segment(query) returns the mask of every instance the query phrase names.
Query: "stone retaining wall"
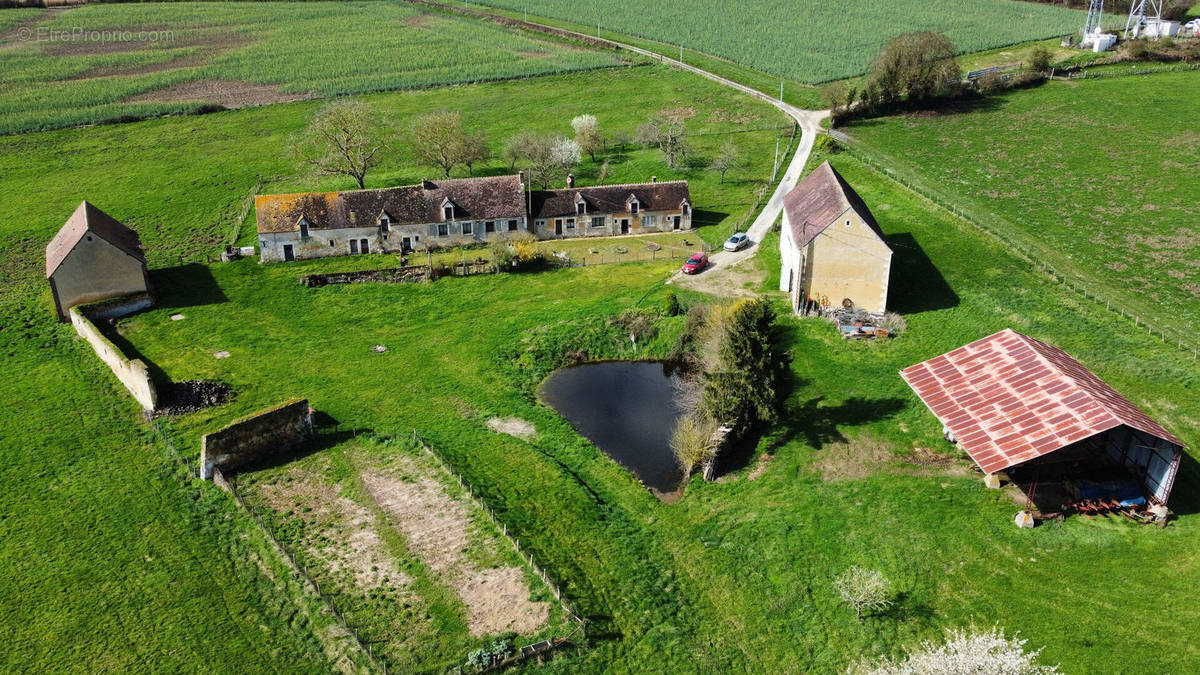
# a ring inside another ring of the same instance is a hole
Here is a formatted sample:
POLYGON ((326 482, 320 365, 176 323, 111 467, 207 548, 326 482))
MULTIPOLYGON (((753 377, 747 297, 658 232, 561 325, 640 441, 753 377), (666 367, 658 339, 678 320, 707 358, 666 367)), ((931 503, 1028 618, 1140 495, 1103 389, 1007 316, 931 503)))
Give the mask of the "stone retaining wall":
POLYGON ((220 429, 203 436, 201 450, 201 479, 212 479, 214 468, 229 473, 264 460, 289 454, 307 445, 313 438, 313 428, 307 399, 295 399, 238 420, 220 429))
POLYGON ((332 284, 348 284, 369 282, 386 283, 396 283, 426 281, 430 279, 430 269, 425 266, 408 266, 404 267, 334 273, 302 275, 299 280, 301 285, 308 287, 319 287, 332 284))
MULTIPOLYGON (((70 319, 78 334, 87 340, 101 360, 105 363, 142 407, 146 411, 153 411, 157 405, 157 391, 145 363, 138 359, 130 360, 94 325, 83 305, 69 309, 70 319)), ((99 303, 101 312, 110 305, 118 311, 137 305, 139 301, 135 300, 125 305, 121 303, 99 303)), ((124 314, 108 314, 107 316, 118 316, 124 314)), ((125 315, 136 310, 124 311, 125 315)))

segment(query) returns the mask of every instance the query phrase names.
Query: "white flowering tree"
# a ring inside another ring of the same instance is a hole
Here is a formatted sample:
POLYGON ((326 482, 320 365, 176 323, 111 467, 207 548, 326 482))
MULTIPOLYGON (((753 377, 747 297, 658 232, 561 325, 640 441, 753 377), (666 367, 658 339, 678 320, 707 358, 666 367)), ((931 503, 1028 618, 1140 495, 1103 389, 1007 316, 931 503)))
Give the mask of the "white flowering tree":
POLYGON ((988 631, 957 629, 947 630, 946 640, 938 645, 928 640, 898 663, 890 660, 876 666, 850 671, 872 675, 973 675, 985 673, 989 675, 1056 675, 1060 672, 1057 666, 1040 665, 1034 662, 1042 650, 1025 652, 1026 639, 1005 636, 1003 629, 995 627, 988 631))
POLYGON ((892 605, 890 584, 880 571, 863 568, 856 565, 851 567, 845 572, 834 580, 833 584, 842 599, 855 610, 859 622, 863 620, 865 611, 878 612, 892 605))

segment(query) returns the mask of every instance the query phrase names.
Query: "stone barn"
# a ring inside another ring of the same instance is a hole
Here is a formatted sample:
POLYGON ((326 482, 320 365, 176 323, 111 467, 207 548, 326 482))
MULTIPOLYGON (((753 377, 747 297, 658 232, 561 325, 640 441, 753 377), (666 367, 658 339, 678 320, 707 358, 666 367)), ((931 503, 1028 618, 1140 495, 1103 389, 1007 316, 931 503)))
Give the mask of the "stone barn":
POLYGON ((780 245, 782 263, 780 290, 790 293, 793 311, 799 313, 808 308, 843 306, 847 300, 859 308, 878 313, 886 310, 892 251, 875 218, 857 193, 827 161, 802 180, 784 198, 783 223, 780 245))
POLYGON ((68 310, 75 305, 113 298, 149 292, 150 286, 145 258, 138 235, 132 230, 88 202, 84 200, 46 247, 46 275, 51 288, 59 321, 68 321, 68 310))
POLYGON ((1040 508, 1057 511, 1064 505, 1087 503, 1107 505, 1109 510, 1167 504, 1180 463, 1182 442, 1063 350, 1007 329, 900 371, 902 376, 943 425, 946 438, 956 443, 975 461, 993 487, 999 487, 1001 476, 1015 481, 1040 508))

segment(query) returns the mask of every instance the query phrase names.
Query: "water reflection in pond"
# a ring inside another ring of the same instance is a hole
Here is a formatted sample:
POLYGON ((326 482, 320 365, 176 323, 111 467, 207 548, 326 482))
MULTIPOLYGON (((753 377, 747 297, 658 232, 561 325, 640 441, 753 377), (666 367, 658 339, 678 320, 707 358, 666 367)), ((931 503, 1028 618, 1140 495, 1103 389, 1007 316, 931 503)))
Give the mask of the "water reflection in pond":
POLYGON ((604 453, 628 469, 647 486, 658 493, 672 492, 680 486, 682 475, 669 444, 671 434, 680 415, 676 402, 674 384, 676 379, 667 363, 614 361, 592 363, 564 368, 552 373, 541 386, 541 398, 559 413, 582 435, 590 440, 604 453))

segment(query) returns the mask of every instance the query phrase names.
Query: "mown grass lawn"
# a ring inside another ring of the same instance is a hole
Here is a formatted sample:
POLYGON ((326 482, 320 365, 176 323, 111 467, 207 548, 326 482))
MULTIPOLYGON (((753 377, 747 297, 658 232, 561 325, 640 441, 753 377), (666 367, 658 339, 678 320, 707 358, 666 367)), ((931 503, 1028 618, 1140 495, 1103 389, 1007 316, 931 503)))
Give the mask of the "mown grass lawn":
POLYGON ((1200 120, 1195 113, 1195 101, 1200 92, 1200 73, 1189 72, 1053 83, 1034 89, 1004 93, 955 113, 908 115, 854 123, 844 129, 858 146, 904 176, 1014 238, 1057 269, 1137 315, 1190 341, 1193 327, 1200 318, 1200 261, 1195 244, 1200 206, 1197 154, 1200 150, 1200 120))
MULTIPOLYGON (((318 104, 309 102, 0 138, 0 231, 5 255, 0 260, 0 398, 10 410, 0 421, 0 565, 0 625, 9 638, 0 645, 0 661, 9 669, 137 669, 148 663, 175 670, 321 670, 327 667, 287 592, 282 592, 251 564, 254 557, 237 543, 248 530, 222 496, 208 493, 197 504, 194 490, 176 491, 179 480, 167 455, 140 432, 138 411, 69 326, 57 324, 44 274, 44 246, 82 199, 87 199, 139 231, 154 269, 174 267, 182 255, 194 260, 239 237, 241 209, 257 184, 296 190, 319 186, 300 178, 285 153, 287 137, 300 130, 318 104)), ((372 95, 366 98, 400 123, 432 107, 462 108, 470 126, 485 129, 497 149, 507 134, 523 127, 569 134, 571 116, 592 112, 607 129, 633 128, 658 108, 697 105, 695 148, 701 157, 731 138, 743 148, 750 165, 721 185, 709 172, 671 173, 649 149, 612 154, 613 180, 690 177, 697 216, 710 218, 715 239, 751 210, 754 186, 769 176, 780 114, 699 79, 661 68, 635 68, 434 90, 372 95)), ((369 179, 372 186, 415 182, 430 171, 409 164, 402 146, 399 158, 369 179)), ((289 336, 255 336, 254 343, 287 345, 289 336)), ((583 183, 599 166, 588 161, 579 172, 583 183)), ((258 265, 229 268, 257 274, 258 265)), ((394 263, 381 255, 372 264, 394 263)), ((483 170, 502 171, 497 162, 483 170)))
POLYGON ((290 96, 328 96, 507 79, 608 67, 622 63, 615 54, 545 39, 526 32, 438 13, 400 2, 278 3, 177 2, 148 5, 92 5, 41 14, 42 19, 0 38, 0 133, 12 133, 195 110, 206 102, 232 107, 284 99, 290 96), (219 93, 184 95, 172 87, 215 79, 219 93), (243 88, 239 82, 273 86, 255 93, 230 93, 243 88))
POLYGON ((783 420, 717 484, 692 481, 680 503, 662 504, 533 397, 532 385, 562 350, 585 348, 592 357, 654 356, 668 352, 680 320, 663 320, 658 337, 633 352, 624 337, 604 327, 604 317, 631 307, 659 307, 672 264, 661 262, 443 280, 427 285, 363 285, 308 290, 295 284, 297 274, 354 264, 345 260, 260 266, 250 262, 160 270, 161 307, 122 323, 122 331, 137 349, 174 378, 217 378, 231 383, 239 394, 230 404, 177 421, 178 433, 189 439, 229 418, 298 394, 340 423, 392 434, 418 428, 493 505, 508 525, 563 585, 591 621, 590 648, 554 659, 550 671, 837 671, 860 659, 894 654, 949 627, 1000 625, 1045 648, 1042 659, 1072 672, 1107 671, 1118 661, 1164 672, 1186 671, 1199 658, 1193 637, 1200 613, 1189 595, 1200 574, 1194 534, 1200 482, 1193 459, 1185 461, 1172 502, 1180 517, 1166 530, 1077 518, 1023 532, 1011 524, 1018 506, 1001 492, 989 491, 941 439, 939 425, 896 375, 900 368, 1009 326, 1061 346, 1193 445, 1200 437, 1200 420, 1192 403, 1200 382, 1189 356, 1133 330, 1104 308, 1066 293, 992 242, 842 154, 833 162, 871 205, 896 250, 891 304, 908 317, 909 333, 886 344, 844 343, 825 322, 786 318, 782 323, 795 377, 783 420), (896 609, 860 624, 837 599, 830 580, 852 563, 880 569, 897 585, 896 609), (488 431, 484 421, 495 414, 533 421, 541 435, 531 443, 488 431), (950 454, 946 466, 903 460, 921 449, 950 454))

